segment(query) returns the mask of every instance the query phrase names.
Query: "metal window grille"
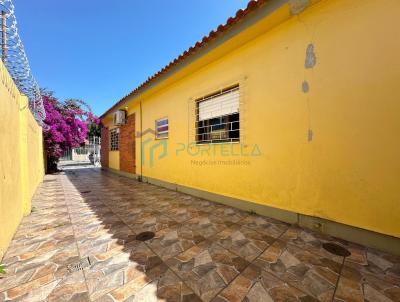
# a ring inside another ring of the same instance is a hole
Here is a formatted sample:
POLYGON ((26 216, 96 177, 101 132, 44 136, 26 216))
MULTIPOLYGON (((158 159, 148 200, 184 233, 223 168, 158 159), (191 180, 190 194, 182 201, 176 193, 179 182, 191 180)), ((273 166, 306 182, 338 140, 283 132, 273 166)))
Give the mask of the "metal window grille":
POLYGON ((110 130, 110 149, 111 151, 115 151, 119 150, 119 128, 115 128, 110 130))
POLYGON ((156 138, 159 139, 163 139, 168 138, 169 130, 169 125, 168 118, 162 118, 155 121, 156 134, 156 138))
POLYGON ((240 95, 239 86, 236 85, 196 100, 196 143, 201 144, 232 142, 240 142, 240 115, 239 111, 240 95))

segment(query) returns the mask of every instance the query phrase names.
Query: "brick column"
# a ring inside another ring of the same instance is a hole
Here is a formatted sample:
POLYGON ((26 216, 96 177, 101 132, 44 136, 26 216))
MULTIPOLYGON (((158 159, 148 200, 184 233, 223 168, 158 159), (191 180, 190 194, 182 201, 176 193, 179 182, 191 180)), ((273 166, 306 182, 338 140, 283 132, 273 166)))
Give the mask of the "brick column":
POLYGON ((135 174, 136 170, 135 155, 136 154, 135 149, 136 148, 135 141, 135 114, 132 114, 127 117, 127 123, 120 127, 120 140, 119 144, 120 156, 120 170, 126 172, 135 174))
POLYGON ((109 166, 109 131, 108 127, 101 126, 101 163, 102 167, 108 168, 109 166))

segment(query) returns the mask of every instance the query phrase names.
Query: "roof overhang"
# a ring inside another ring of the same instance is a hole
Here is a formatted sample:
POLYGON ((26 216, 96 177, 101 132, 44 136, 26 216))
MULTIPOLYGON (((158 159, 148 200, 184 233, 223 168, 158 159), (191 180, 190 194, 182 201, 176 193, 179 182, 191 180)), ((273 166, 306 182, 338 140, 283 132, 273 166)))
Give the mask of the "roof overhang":
POLYGON ((218 27, 216 31, 212 31, 205 37, 187 50, 177 58, 171 62, 165 67, 116 103, 104 113, 100 116, 102 120, 117 110, 125 108, 130 103, 157 91, 209 63, 260 35, 288 19, 295 14, 299 14, 308 6, 320 0, 260 0, 258 1, 250 1, 246 9, 238 11, 235 17, 229 18, 225 24, 218 27))

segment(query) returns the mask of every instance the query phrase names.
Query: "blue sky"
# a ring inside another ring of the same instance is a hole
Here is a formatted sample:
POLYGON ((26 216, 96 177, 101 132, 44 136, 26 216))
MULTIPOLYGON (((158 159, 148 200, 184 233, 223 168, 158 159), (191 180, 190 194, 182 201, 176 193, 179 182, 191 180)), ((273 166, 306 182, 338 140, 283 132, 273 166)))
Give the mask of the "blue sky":
POLYGON ((25 47, 33 73, 40 86, 54 91, 60 99, 71 98, 79 98, 85 100, 92 106, 94 113, 100 115, 113 104, 178 55, 232 15, 239 9, 246 6, 248 0, 170 0, 154 0, 150 1, 138 0, 120 0, 116 1, 94 0, 71 0, 67 1, 39 0, 32 1, 22 0, 14 0, 20 35, 25 47))

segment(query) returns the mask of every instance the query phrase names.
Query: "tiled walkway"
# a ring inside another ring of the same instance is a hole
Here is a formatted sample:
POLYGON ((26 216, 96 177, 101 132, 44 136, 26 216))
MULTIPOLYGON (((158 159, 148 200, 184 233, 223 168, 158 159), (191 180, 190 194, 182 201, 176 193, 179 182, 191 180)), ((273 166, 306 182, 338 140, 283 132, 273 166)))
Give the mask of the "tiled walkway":
POLYGON ((7 268, 7 275, 0 280, 0 301, 189 301, 370 301, 400 301, 400 258, 317 234, 274 220, 244 212, 179 193, 93 169, 68 170, 65 174, 47 176, 34 198, 32 214, 23 220, 3 261, 7 268), (327 253, 321 246, 326 241, 332 241, 347 247, 353 253, 346 259, 327 253), (154 239, 144 242, 135 240, 137 234, 144 231, 156 232, 154 239), (82 270, 70 272, 71 265, 87 257, 90 263, 82 270))

